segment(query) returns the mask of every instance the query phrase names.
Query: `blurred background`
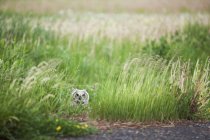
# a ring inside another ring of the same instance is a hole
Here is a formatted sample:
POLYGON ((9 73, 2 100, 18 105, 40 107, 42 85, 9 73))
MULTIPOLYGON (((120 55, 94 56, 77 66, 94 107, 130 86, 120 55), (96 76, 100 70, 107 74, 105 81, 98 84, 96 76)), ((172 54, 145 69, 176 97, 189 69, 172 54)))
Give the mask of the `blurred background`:
POLYGON ((140 13, 147 13, 147 12, 151 13, 162 12, 160 13, 183 12, 210 12, 210 0, 155 0, 0 0, 0 9, 2 10, 6 10, 22 12, 48 13, 52 13, 57 12, 63 10, 84 11, 105 12, 119 12, 140 13))

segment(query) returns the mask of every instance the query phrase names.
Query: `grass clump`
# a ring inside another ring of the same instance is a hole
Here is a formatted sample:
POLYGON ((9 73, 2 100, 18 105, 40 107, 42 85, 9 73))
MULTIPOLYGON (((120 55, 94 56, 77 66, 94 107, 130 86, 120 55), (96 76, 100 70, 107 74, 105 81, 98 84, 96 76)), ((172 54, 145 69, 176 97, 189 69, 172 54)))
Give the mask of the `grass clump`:
POLYGON ((170 61, 168 65, 162 58, 135 58, 125 64, 119 75, 113 75, 111 74, 97 98, 97 102, 92 103, 93 109, 93 116, 109 120, 140 121, 159 121, 183 119, 192 119, 197 115, 197 116, 206 118, 209 115, 203 115, 208 112, 209 105, 208 101, 209 95, 209 62, 206 62, 206 66, 200 67, 199 61, 192 73, 190 67, 190 62, 183 63, 179 60, 174 62, 170 61))

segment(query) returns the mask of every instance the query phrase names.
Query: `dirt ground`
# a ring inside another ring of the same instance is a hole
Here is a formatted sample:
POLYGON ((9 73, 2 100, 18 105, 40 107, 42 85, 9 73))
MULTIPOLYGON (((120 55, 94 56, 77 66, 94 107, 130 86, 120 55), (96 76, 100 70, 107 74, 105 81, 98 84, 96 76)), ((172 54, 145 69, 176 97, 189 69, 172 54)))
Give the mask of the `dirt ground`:
POLYGON ((110 129, 107 129, 100 131, 96 134, 86 136, 78 137, 68 137, 58 138, 61 140, 140 140, 138 139, 145 140, 209 140, 210 138, 210 123, 208 122, 183 122, 181 123, 174 123, 168 124, 162 125, 164 124, 155 125, 153 124, 152 126, 148 125, 142 125, 140 124, 128 126, 123 126, 126 124, 120 124, 114 127, 112 126, 114 125, 107 127, 110 129))
POLYGON ((52 13, 57 12, 63 10, 83 11, 102 12, 126 12, 133 13, 131 12, 144 13, 166 13, 189 12, 210 12, 210 0, 0 0, 0 10, 6 10, 22 12, 48 13, 52 13))

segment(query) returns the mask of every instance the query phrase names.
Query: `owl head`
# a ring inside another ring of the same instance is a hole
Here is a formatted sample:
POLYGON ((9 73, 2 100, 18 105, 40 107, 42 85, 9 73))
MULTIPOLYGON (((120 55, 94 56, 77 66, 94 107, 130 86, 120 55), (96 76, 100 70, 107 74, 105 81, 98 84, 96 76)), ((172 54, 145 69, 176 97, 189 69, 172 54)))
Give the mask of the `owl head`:
POLYGON ((89 101, 89 94, 88 93, 85 89, 81 90, 77 89, 73 89, 72 94, 73 103, 79 105, 87 105, 89 101))

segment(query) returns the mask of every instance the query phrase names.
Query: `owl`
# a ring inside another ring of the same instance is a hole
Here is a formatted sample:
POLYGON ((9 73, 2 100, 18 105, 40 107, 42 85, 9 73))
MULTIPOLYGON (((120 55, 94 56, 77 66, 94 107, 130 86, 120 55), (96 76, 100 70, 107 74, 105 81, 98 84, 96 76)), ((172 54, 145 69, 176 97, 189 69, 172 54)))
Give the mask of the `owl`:
POLYGON ((73 89, 72 93, 70 94, 72 94, 73 104, 78 105, 87 105, 89 101, 89 95, 87 91, 85 89, 81 90, 77 89, 73 89))

